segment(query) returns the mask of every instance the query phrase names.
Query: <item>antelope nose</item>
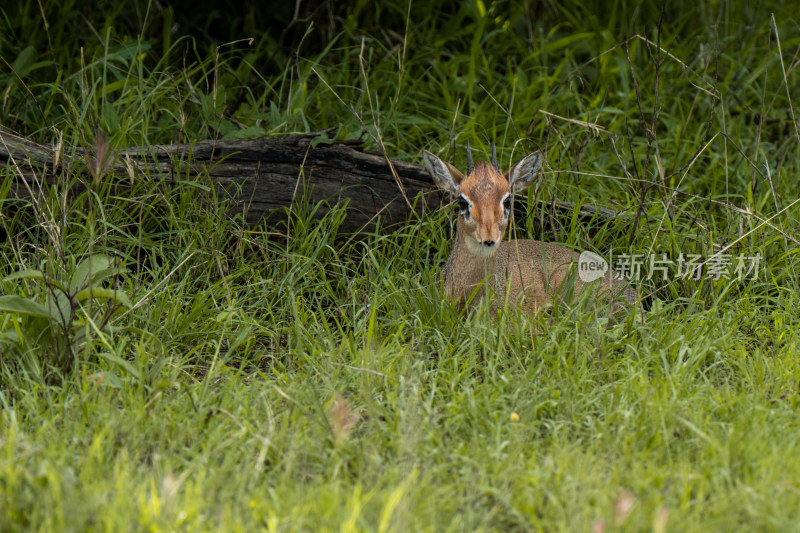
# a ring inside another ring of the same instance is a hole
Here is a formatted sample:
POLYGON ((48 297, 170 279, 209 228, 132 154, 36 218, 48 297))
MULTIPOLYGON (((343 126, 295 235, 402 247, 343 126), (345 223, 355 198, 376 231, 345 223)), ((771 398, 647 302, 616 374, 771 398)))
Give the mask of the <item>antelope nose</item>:
POLYGON ((487 241, 483 241, 483 243, 485 246, 490 247, 494 245, 495 243, 495 241, 491 240, 485 240, 487 241))

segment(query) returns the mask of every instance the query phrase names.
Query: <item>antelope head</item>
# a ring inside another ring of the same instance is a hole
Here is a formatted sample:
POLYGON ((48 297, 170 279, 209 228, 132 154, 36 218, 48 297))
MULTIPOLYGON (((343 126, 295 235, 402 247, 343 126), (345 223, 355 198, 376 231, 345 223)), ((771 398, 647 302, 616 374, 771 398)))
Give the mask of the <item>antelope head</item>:
POLYGON ((521 159, 506 175, 502 174, 497 165, 494 143, 492 143, 492 164, 481 162, 474 164, 467 144, 468 156, 467 175, 462 174, 458 169, 429 152, 423 151, 424 160, 428 171, 438 187, 446 191, 452 200, 456 201, 460 211, 457 224, 459 239, 463 239, 468 249, 472 254, 487 258, 495 255, 507 227, 513 192, 525 188, 533 183, 540 170, 543 157, 541 152, 534 152, 521 159))

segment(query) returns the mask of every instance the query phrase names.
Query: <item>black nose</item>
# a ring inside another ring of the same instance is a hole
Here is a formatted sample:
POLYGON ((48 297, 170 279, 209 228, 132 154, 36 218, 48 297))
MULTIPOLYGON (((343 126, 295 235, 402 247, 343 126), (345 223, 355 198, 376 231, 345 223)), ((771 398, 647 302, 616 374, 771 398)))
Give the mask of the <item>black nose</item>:
POLYGON ((488 241, 484 241, 483 244, 488 247, 493 246, 495 243, 495 241, 487 240, 488 241))

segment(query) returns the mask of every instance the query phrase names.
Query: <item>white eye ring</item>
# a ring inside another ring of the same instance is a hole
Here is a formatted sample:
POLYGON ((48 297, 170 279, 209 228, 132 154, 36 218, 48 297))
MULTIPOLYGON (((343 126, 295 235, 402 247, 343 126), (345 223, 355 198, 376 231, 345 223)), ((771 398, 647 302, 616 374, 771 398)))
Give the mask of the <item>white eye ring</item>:
POLYGON ((457 199, 461 213, 466 217, 468 217, 470 212, 471 205, 472 203, 464 195, 460 195, 457 199))
POLYGON ((511 198, 509 193, 506 193, 503 198, 502 198, 500 203, 503 209, 504 213, 506 217, 510 211, 511 205, 511 198))

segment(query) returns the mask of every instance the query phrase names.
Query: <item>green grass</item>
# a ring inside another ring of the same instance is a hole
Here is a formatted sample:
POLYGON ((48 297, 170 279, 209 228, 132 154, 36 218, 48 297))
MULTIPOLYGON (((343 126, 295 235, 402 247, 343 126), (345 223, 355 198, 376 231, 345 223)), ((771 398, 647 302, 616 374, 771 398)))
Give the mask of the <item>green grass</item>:
POLYGON ((446 257, 454 213, 446 210, 353 239, 338 230, 346 209, 334 208, 319 221, 305 200, 256 227, 246 227, 200 174, 168 187, 143 174, 121 191, 111 185, 129 176, 87 177, 80 164, 57 172, 35 207, 8 195, 14 168, 0 169, 0 292, 46 304, 89 256, 117 257, 126 269, 97 288, 117 288, 133 305, 114 308, 114 297, 81 299, 70 324, 13 312, 0 313, 0 531, 666 531, 795 530, 800 516, 800 324, 796 250, 798 149, 796 60, 800 31, 781 5, 713 2, 668 6, 659 33, 659 5, 655 2, 488 4, 324 7, 312 16, 315 26, 304 41, 309 16, 280 37, 292 11, 276 7, 277 26, 262 12, 230 16, 225 39, 203 34, 217 15, 203 9, 187 12, 125 2, 101 5, 92 13, 45 0, 0 10, 0 123, 42 142, 58 142, 77 157, 97 148, 101 130, 114 150, 133 145, 269 136, 341 125, 340 139, 364 136, 366 146, 418 164, 421 149, 435 150, 464 167, 466 141, 485 151, 494 137, 503 167, 534 149, 547 150, 547 172, 537 198, 591 203, 628 211, 622 222, 586 224, 543 207, 513 230, 601 252, 709 256, 715 250, 763 257, 757 279, 643 281, 644 305, 614 324, 597 317, 587 304, 549 310, 537 316, 494 321, 486 305, 461 315, 442 299, 437 270, 446 257), (50 281, 3 278, 33 268, 50 281))

